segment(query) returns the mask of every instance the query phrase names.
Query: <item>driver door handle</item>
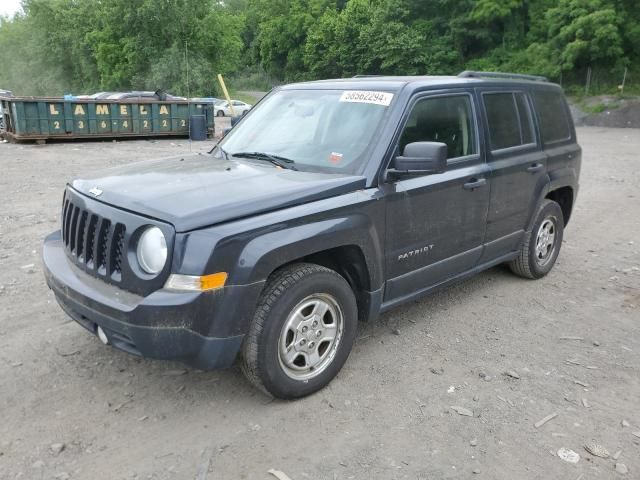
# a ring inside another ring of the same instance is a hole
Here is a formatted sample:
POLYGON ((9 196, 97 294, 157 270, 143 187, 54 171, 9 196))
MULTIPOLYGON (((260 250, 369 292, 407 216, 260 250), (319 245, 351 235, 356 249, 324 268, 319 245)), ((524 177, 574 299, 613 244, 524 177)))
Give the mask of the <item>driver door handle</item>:
POLYGON ((463 185, 464 190, 472 190, 485 186, 487 182, 485 178, 473 178, 468 182, 463 185))
POLYGON ((541 163, 535 163, 533 164, 527 168, 527 171, 531 173, 536 173, 541 171, 544 169, 544 165, 541 163))

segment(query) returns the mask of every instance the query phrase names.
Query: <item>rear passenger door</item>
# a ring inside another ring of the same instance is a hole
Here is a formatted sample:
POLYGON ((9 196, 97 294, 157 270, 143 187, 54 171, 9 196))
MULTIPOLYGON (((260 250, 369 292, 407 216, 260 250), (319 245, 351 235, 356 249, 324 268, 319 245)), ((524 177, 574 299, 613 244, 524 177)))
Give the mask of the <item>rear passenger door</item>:
POLYGON ((546 170, 546 156, 542 151, 536 133, 531 99, 528 90, 480 89, 485 123, 486 151, 488 163, 491 169, 491 191, 484 250, 480 263, 488 262, 499 258, 517 249, 522 241, 524 230, 541 184, 545 182, 546 170))

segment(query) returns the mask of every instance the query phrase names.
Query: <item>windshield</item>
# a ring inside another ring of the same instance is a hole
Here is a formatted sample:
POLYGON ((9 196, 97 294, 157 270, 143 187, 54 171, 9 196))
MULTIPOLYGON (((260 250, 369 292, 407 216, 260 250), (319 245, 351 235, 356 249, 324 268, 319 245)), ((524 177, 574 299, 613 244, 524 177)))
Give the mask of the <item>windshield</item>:
POLYGON ((257 152, 280 156, 295 162, 295 167, 299 170, 353 173, 358 171, 365 162, 368 148, 376 137, 384 115, 393 98, 393 93, 334 90, 282 90, 273 93, 258 105, 256 109, 230 132, 219 145, 230 155, 246 152, 257 152))

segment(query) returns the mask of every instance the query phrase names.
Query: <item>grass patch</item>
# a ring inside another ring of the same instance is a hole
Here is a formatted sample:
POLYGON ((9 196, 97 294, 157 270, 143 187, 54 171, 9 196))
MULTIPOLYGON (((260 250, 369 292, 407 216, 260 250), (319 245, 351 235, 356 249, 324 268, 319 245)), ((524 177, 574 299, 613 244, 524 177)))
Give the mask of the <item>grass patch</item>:
POLYGON ((607 103, 601 102, 593 104, 588 104, 584 98, 582 101, 578 102, 578 105, 583 112, 590 114, 597 114, 602 113, 605 111, 617 109, 621 106, 619 102, 616 101, 607 103))
POLYGON ((257 103, 257 99, 255 97, 232 90, 232 91, 228 92, 233 100, 239 100, 249 104, 253 105, 257 103))
POLYGON ((228 83, 235 91, 270 91, 277 82, 273 79, 263 70, 259 67, 247 67, 229 78, 228 83))

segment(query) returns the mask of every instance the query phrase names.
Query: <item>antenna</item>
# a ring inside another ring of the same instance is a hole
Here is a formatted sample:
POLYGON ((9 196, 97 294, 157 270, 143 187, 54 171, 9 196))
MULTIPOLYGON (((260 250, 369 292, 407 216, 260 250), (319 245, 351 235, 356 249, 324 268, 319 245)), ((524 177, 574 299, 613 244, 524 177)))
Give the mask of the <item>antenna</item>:
POLYGON ((188 42, 189 41, 185 40, 185 54, 186 74, 187 93, 187 97, 190 98, 190 89, 189 74, 189 70, 188 49, 188 42))
POLYGON ((190 112, 191 108, 190 95, 189 69, 188 52, 188 42, 185 38, 185 55, 186 75, 187 97, 187 102, 188 124, 189 146, 189 152, 191 153, 192 149, 191 128, 191 117, 190 112))

